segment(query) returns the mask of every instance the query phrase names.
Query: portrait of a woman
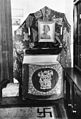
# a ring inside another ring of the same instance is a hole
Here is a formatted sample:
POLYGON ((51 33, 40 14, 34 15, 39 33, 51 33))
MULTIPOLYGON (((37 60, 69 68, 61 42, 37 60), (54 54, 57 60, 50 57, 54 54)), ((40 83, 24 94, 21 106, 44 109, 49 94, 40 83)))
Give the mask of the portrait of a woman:
POLYGON ((48 34, 50 30, 50 29, 49 25, 44 25, 43 28, 43 33, 41 35, 41 39, 50 39, 51 38, 49 34, 48 34))

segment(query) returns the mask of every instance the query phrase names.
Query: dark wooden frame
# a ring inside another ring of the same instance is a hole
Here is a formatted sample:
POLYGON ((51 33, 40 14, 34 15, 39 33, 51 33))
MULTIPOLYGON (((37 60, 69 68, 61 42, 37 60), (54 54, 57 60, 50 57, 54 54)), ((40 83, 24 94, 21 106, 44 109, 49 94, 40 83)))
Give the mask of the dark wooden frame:
POLYGON ((80 31, 81 27, 80 29, 79 27, 81 23, 81 17, 80 19, 81 9, 80 10, 81 4, 81 0, 75 0, 74 3, 73 16, 73 27, 74 31, 73 31, 74 45, 74 67, 78 69, 80 72, 81 70, 81 43, 80 39, 81 35, 80 31), (79 5, 80 5, 80 6, 79 6, 79 5))

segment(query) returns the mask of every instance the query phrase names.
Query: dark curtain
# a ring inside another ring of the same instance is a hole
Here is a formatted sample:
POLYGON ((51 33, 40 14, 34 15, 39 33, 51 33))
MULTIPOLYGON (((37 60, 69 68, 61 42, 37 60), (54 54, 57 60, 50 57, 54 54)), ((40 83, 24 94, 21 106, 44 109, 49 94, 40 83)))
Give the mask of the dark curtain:
POLYGON ((0 84, 3 82, 10 82, 8 81, 12 82, 13 78, 13 50, 12 35, 12 30, 11 15, 11 5, 10 0, 0 0, 0 84))

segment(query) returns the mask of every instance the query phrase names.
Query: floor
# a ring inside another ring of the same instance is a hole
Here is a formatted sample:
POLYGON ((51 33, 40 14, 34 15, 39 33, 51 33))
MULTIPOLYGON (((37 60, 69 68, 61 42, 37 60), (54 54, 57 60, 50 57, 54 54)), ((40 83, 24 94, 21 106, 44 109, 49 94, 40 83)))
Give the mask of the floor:
POLYGON ((29 100, 31 99, 25 100, 23 102, 23 100, 19 98, 19 84, 17 83, 13 84, 11 83, 9 84, 8 84, 6 88, 4 88, 2 92, 3 96, 2 100, 0 102, 0 119, 73 119, 75 118, 70 118, 68 117, 66 109, 64 105, 64 100, 62 99, 54 101, 47 101, 41 100, 43 101, 37 100, 31 100, 33 99, 29 100))
POLYGON ((0 119, 68 119, 66 111, 64 107, 63 101, 62 99, 58 101, 54 102, 53 100, 53 102, 45 101, 29 100, 23 101, 17 97, 10 97, 12 98, 7 97, 5 98, 1 101, 0 108, 0 119))
POLYGON ((53 112, 53 108, 51 107, 44 107, 43 110, 42 109, 42 107, 30 107, 32 108, 26 107, 20 107, 22 108, 19 107, 15 108, 10 108, 0 109, 0 116, 1 114, 0 119, 3 119, 4 116, 4 119, 41 119, 39 118, 46 119, 55 119, 55 116, 53 112), (47 111, 46 114, 42 112, 42 113, 37 111, 40 111, 38 110, 42 111, 44 110, 47 111), (4 112, 5 110, 5 114, 4 112))

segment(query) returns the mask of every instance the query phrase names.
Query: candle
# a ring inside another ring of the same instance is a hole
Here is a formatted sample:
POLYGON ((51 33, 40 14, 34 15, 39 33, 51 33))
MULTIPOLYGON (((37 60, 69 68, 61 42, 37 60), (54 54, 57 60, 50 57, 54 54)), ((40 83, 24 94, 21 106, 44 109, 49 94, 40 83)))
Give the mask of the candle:
POLYGON ((30 27, 28 27, 28 33, 30 37, 30 27))
POLYGON ((60 33, 62 36, 62 27, 61 25, 60 33))

